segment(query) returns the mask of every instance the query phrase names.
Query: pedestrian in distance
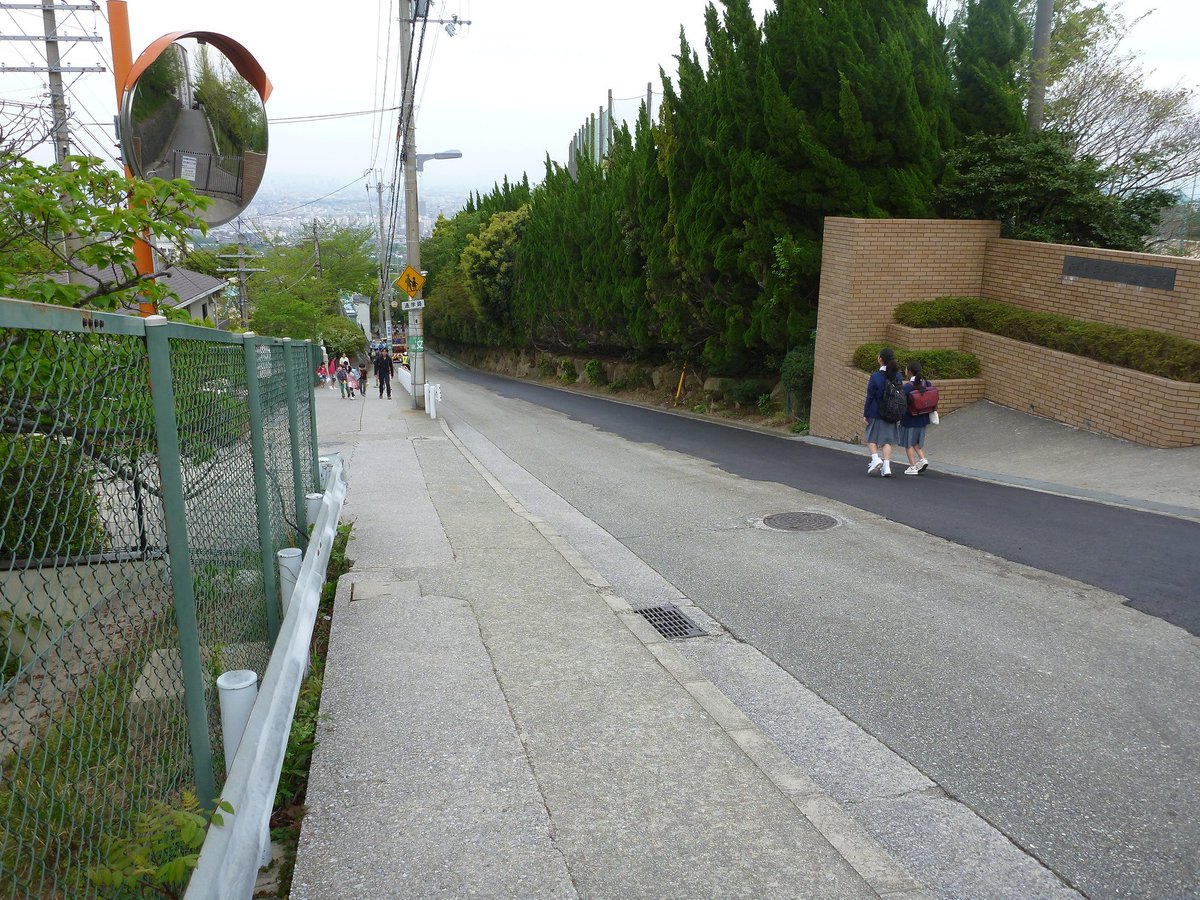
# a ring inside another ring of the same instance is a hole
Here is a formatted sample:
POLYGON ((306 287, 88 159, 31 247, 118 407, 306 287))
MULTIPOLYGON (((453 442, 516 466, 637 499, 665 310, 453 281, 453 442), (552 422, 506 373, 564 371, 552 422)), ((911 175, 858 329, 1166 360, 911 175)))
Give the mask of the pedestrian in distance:
MULTIPOLYGON (((910 401, 910 408, 899 424, 899 443, 905 450, 909 465, 903 474, 908 475, 920 475, 930 466, 923 451, 926 429, 930 421, 930 413, 914 414, 910 401)), ((932 388, 931 382, 923 378, 920 362, 911 361, 906 364, 907 379, 904 385, 906 398, 916 393, 922 394, 932 388)))
POLYGON ((898 425, 903 413, 894 413, 895 419, 890 419, 888 395, 891 386, 903 399, 901 374, 892 349, 884 346, 880 351, 877 358, 878 370, 871 375, 868 383, 864 405, 863 419, 865 428, 865 439, 871 456, 867 472, 868 476, 877 472, 882 477, 891 477, 891 463, 892 448, 898 441, 898 425))
POLYGON ((391 400, 391 378, 394 372, 394 368, 389 351, 385 349, 376 354, 374 365, 375 373, 379 390, 379 396, 382 400, 386 389, 387 398, 391 400))
POLYGON ((352 395, 349 391, 349 375, 348 366, 344 365, 339 365, 336 372, 336 378, 339 387, 341 399, 346 399, 352 395))
POLYGON ((359 377, 360 387, 360 392, 365 400, 368 384, 368 378, 370 366, 368 357, 368 361, 362 364, 359 368, 360 373, 359 377))
POLYGON ((349 395, 352 399, 355 395, 355 391, 359 389, 360 381, 360 373, 357 365, 351 365, 348 369, 348 379, 349 395))

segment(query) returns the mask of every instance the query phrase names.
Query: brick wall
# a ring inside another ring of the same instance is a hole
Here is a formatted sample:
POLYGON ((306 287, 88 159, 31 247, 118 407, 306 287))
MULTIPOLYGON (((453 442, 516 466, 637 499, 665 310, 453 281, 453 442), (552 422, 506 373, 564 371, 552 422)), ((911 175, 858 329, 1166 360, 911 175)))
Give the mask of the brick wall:
POLYGON ((1200 260, 995 238, 988 243, 980 295, 1034 310, 1057 313, 1085 320, 1160 331, 1200 341, 1200 260), (1174 289, 1170 291, 1063 275, 1063 260, 1068 255, 1088 259, 1172 269, 1176 272, 1174 289))
POLYGON ((980 399, 1156 447, 1200 445, 1200 385, 1184 384, 967 329, 908 329, 891 321, 898 303, 947 295, 981 296, 1078 318, 1163 331, 1200 341, 1200 261, 999 239, 998 223, 936 220, 870 220, 831 218, 826 220, 810 431, 814 434, 844 440, 860 440, 862 405, 867 375, 849 366, 855 348, 866 342, 884 342, 908 349, 961 349, 979 356, 982 378, 939 383, 940 409, 947 412, 980 399), (1177 269, 1174 291, 1062 276, 1063 259, 1065 255, 1177 269))
POLYGON ((849 367, 855 349, 864 342, 885 342, 895 306, 906 301, 948 295, 978 296, 982 289, 982 272, 989 240, 999 237, 999 223, 936 220, 856 219, 826 218, 825 228, 810 429, 813 434, 846 440, 862 433, 861 415, 866 375, 849 367))

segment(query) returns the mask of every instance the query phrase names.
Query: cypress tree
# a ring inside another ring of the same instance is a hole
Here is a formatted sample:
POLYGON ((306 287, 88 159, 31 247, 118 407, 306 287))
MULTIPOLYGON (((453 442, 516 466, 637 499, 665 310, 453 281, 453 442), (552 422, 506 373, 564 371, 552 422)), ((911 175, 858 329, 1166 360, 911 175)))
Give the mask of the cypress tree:
POLYGON ((968 0, 961 11, 951 50, 954 93, 952 110, 955 125, 962 134, 1018 134, 1025 130, 1023 99, 1017 77, 1027 43, 1027 27, 1015 8, 1014 0, 968 0))

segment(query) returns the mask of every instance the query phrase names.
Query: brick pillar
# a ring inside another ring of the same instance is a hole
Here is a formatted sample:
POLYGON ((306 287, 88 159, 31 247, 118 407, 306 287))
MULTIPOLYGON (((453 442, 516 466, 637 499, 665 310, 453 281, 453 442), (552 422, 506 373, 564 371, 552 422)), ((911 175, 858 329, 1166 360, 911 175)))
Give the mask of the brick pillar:
POLYGON ((811 434, 850 441, 861 435, 862 402, 867 375, 849 368, 855 349, 865 342, 883 342, 895 307, 903 302, 946 296, 980 296, 988 241, 999 236, 999 223, 987 221, 860 219, 829 217, 825 223, 810 429, 811 434))

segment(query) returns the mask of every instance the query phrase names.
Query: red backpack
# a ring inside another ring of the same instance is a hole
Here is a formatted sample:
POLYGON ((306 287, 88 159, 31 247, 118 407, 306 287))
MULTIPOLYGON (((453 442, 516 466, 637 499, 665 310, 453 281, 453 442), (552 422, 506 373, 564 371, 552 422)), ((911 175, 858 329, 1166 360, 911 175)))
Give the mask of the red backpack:
POLYGON ((924 386, 917 385, 908 395, 908 410, 910 415, 914 416, 925 415, 936 410, 939 399, 938 389, 926 381, 924 386))

